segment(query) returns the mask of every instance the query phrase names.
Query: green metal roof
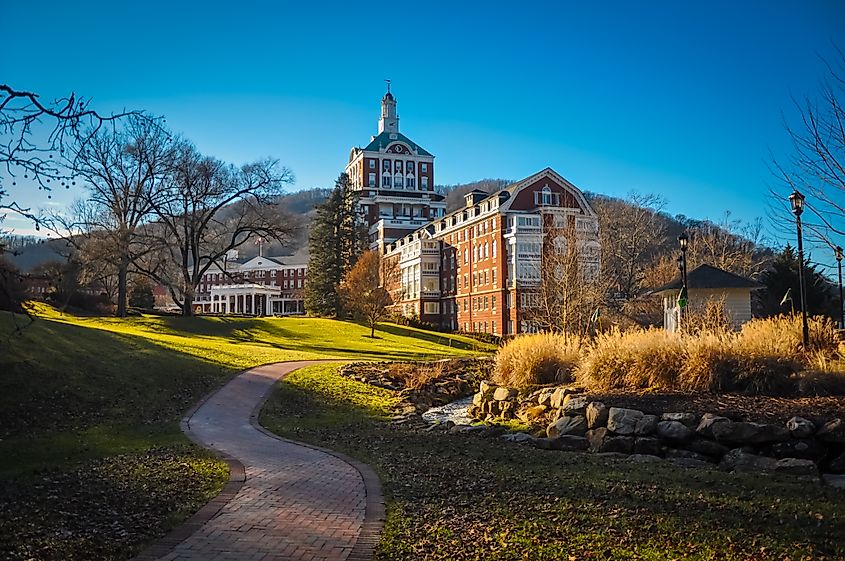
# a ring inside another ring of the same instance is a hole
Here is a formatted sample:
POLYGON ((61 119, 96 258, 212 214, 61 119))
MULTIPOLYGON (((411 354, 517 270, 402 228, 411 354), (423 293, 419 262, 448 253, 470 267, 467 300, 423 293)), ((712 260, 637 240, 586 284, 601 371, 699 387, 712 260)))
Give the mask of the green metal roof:
POLYGON ((380 151, 384 149, 390 144, 394 142, 401 142, 409 146, 412 152, 416 151, 419 155, 428 156, 433 156, 428 152, 402 134, 385 131, 376 136, 364 149, 366 151, 380 151), (393 138, 390 136, 396 136, 393 138))

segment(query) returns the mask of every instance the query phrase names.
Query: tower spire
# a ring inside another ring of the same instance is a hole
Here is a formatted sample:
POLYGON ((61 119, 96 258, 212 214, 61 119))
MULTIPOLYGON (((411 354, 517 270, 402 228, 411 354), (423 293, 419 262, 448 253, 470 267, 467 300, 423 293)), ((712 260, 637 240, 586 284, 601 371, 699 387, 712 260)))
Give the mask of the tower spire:
POLYGON ((387 91, 381 102, 381 114, 378 125, 378 130, 379 134, 386 132, 395 133, 399 132, 399 118, 396 111, 396 101, 390 89, 391 83, 391 79, 385 79, 387 86, 387 91))

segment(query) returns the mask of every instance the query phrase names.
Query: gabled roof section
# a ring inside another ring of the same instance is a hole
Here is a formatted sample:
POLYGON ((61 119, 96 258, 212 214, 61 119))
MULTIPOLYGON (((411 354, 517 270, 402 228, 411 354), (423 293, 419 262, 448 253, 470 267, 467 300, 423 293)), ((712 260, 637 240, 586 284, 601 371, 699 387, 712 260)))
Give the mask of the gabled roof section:
POLYGON ((256 269, 268 266, 280 266, 283 264, 276 258, 272 258, 264 256, 256 256, 239 265, 239 269, 256 269))
MULTIPOLYGON (((762 285, 746 277, 740 276, 710 265, 704 264, 697 267, 687 275, 688 283, 688 289, 713 289, 742 288, 757 289, 762 288, 762 285)), ((680 290, 682 286, 682 282, 680 276, 678 278, 667 284, 652 291, 655 294, 666 291, 675 290, 680 290)))
POLYGON ((406 144, 411 150, 419 155, 434 157, 428 152, 401 133, 385 131, 372 138, 374 139, 362 150, 367 151, 384 151, 391 143, 398 142, 406 144))
POLYGON ((514 195, 522 188, 532 184, 545 178, 549 179, 557 183, 572 194, 578 202, 580 208, 584 211, 586 215, 593 217, 597 216, 580 189, 560 175, 549 166, 541 171, 529 177, 510 185, 499 191, 493 193, 485 200, 500 196, 503 192, 507 192, 509 196, 508 200, 502 203, 501 208, 508 211, 514 199, 514 195))

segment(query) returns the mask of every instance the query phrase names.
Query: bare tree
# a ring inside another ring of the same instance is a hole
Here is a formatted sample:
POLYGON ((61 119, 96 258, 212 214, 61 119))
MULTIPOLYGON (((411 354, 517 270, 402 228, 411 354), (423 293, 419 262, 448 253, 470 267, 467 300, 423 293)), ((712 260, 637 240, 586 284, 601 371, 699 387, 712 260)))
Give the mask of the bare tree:
POLYGON ((588 335, 595 324, 598 309, 604 304, 608 285, 600 276, 597 255, 592 255, 598 248, 589 244, 590 240, 576 234, 574 219, 570 217, 562 224, 557 224, 554 216, 544 216, 544 237, 542 247, 542 257, 539 262, 539 281, 534 288, 526 289, 524 307, 525 319, 535 324, 539 329, 581 336, 588 335))
POLYGON ((806 196, 806 210, 802 217, 805 234, 814 242, 831 247, 845 245, 842 240, 845 235, 845 54, 841 50, 835 63, 827 63, 828 75, 821 83, 818 98, 807 97, 795 103, 800 115, 798 123, 785 125, 793 146, 790 157, 782 159, 773 158, 772 170, 780 184, 771 189, 772 199, 771 217, 776 227, 791 237, 795 232, 794 221, 787 197, 792 190, 798 190, 806 196))
POLYGON ((600 197, 593 202, 594 209, 599 217, 602 254, 602 278, 609 284, 610 290, 614 295, 614 300, 623 304, 640 295, 646 288, 643 283, 645 272, 657 257, 666 241, 667 235, 667 220, 659 215, 667 203, 663 197, 652 194, 639 194, 632 191, 626 200, 620 200, 600 197))
POLYGON ((389 313, 389 308, 393 303, 393 299, 387 287, 393 285, 398 273, 395 261, 382 261, 380 254, 375 251, 367 250, 359 258, 356 263, 345 276, 339 288, 345 309, 351 311, 355 316, 364 320, 371 329, 370 337, 374 337, 375 326, 378 321, 386 317, 389 313))
POLYGON ((753 278, 763 271, 769 259, 761 250, 761 240, 762 224, 759 219, 747 225, 743 224, 740 220, 731 219, 731 215, 728 210, 717 224, 709 221, 698 222, 688 227, 689 237, 688 262, 691 269, 705 263, 739 275, 753 278))
POLYGON ((125 316, 127 311, 127 282, 131 264, 150 251, 149 245, 139 241, 142 226, 151 220, 156 202, 163 195, 164 179, 172 166, 175 155, 175 144, 171 135, 153 120, 131 116, 119 126, 105 126, 87 138, 86 144, 75 147, 73 174, 85 182, 90 195, 86 202, 77 202, 70 217, 53 216, 49 223, 57 233, 60 225, 64 231, 64 237, 80 251, 79 257, 87 257, 89 271, 100 274, 110 269, 116 272, 116 312, 119 317, 125 316))
POLYGON ((157 219, 144 225, 143 244, 152 250, 134 262, 137 269, 150 278, 166 286, 184 315, 192 315, 197 289, 204 273, 214 264, 220 265, 228 251, 240 247, 256 236, 285 243, 299 226, 295 219, 283 213, 272 201, 292 179, 292 172, 267 159, 238 168, 199 154, 193 146, 183 143, 172 167, 163 192, 149 201, 157 219))
MULTIPOLYGON (((0 84, 0 165, 5 167, 6 180, 15 186, 19 177, 33 182, 41 189, 50 190, 53 186, 68 187, 74 183, 73 175, 66 164, 65 153, 70 146, 86 146, 104 124, 114 122, 128 116, 142 117, 142 113, 137 111, 125 111, 104 116, 89 107, 89 100, 78 97, 74 94, 49 102, 44 102, 37 93, 17 89, 7 84, 0 84)), ((16 201, 2 202, 8 195, 8 188, 0 177, 0 209, 15 212, 32 219, 38 228, 38 219, 29 208, 22 207, 16 201)))

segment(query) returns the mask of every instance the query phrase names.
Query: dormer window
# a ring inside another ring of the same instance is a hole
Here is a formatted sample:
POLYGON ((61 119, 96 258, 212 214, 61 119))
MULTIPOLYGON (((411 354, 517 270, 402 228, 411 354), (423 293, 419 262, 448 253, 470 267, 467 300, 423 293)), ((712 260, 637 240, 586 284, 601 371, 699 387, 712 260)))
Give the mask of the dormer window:
POLYGON ((545 206, 551 205, 552 201, 552 196, 551 189, 547 186, 545 186, 542 191, 542 204, 545 206))

